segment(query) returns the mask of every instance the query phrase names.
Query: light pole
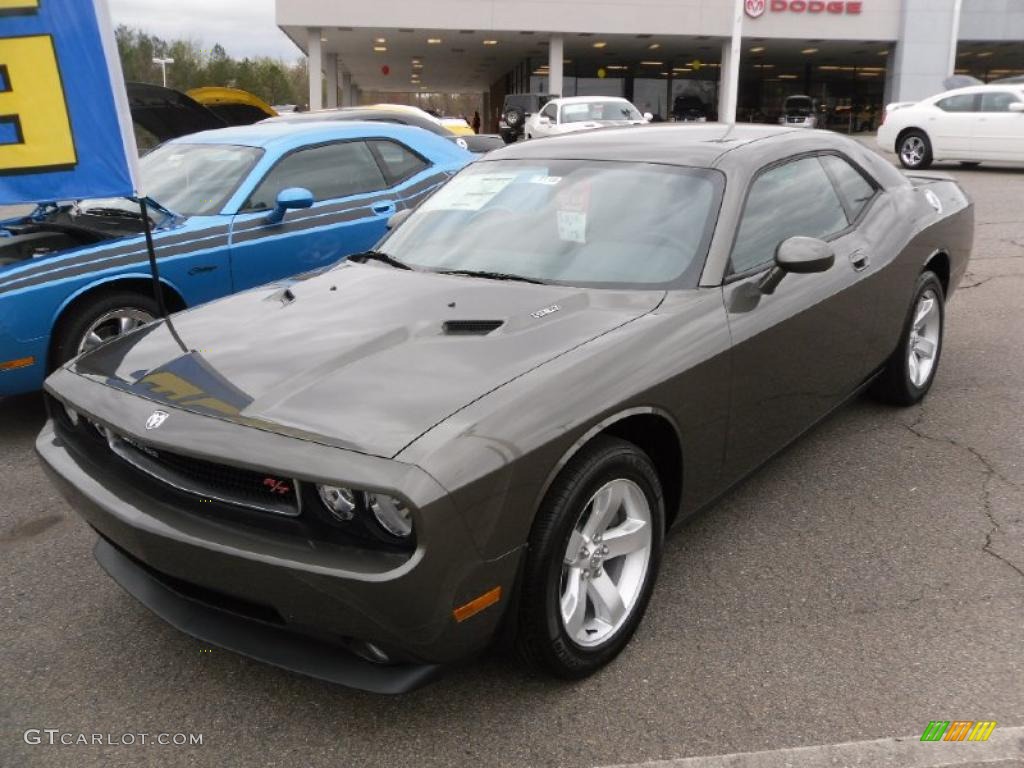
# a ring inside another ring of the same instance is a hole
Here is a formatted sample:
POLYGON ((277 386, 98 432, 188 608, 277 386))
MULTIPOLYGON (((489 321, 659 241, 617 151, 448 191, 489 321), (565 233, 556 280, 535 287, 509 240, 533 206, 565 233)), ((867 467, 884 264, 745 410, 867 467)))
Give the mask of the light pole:
POLYGON ((167 88, 167 65, 175 63, 173 58, 167 58, 153 57, 152 62, 161 66, 162 74, 163 86, 167 88))

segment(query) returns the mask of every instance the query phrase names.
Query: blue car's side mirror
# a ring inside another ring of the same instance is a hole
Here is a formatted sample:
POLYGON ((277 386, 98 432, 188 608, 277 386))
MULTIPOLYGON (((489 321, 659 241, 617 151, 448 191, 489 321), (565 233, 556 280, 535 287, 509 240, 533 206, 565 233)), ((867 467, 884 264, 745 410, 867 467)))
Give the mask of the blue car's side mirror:
POLYGON ((276 206, 268 215, 266 220, 267 224, 276 224, 282 221, 287 211, 291 209, 301 209, 310 208, 314 203, 314 196, 308 189, 296 187, 281 189, 276 200, 276 206))

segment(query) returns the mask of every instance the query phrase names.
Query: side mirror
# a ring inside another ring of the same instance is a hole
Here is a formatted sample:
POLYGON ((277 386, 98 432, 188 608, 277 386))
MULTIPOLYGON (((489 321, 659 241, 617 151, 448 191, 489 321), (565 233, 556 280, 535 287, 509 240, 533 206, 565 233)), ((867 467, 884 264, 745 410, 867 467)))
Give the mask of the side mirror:
POLYGON ((758 285, 763 294, 772 294, 787 274, 805 274, 825 272, 833 266, 835 261, 834 251, 829 244, 817 238, 805 237, 792 237, 782 242, 778 247, 775 258, 775 265, 758 285))
POLYGON ((1024 102, 1011 102, 1008 106, 1008 111, 1015 113, 1024 113, 1024 102))
POLYGON ((386 225, 388 230, 393 230, 400 226, 413 212, 410 208, 396 213, 389 218, 386 225))
POLYGON ((645 121, 650 122, 652 121, 654 117, 652 113, 650 112, 646 112, 642 114, 645 121))
POLYGON ((542 125, 550 125, 552 121, 549 117, 545 116, 539 116, 538 123, 542 125))
POLYGON ((276 206, 267 216, 266 223, 271 224, 280 223, 288 210, 310 208, 314 203, 314 196, 308 189, 296 187, 281 189, 276 200, 276 206))

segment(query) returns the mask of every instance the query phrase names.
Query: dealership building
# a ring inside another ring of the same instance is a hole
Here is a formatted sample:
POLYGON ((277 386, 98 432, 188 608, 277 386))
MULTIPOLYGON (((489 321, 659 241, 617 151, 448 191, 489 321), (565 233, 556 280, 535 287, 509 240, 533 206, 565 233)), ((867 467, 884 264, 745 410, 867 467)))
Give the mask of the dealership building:
POLYGON ((311 71, 322 71, 324 79, 311 78, 311 109, 386 99, 416 103, 428 95, 473 94, 490 130, 506 94, 532 92, 568 95, 613 95, 629 97, 640 109, 668 119, 682 98, 697 97, 721 120, 773 121, 787 95, 804 94, 817 99, 831 127, 854 130, 873 127, 884 103, 920 99, 943 90, 943 81, 954 72, 987 80, 1024 74, 1024 2, 1016 0, 414 0, 276 0, 276 23, 308 57, 311 71))

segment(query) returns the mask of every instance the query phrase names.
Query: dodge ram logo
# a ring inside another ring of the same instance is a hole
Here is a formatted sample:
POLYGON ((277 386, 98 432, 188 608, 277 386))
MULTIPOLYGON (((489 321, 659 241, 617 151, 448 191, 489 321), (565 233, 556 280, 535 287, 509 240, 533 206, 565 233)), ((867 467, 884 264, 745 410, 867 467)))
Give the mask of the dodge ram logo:
POLYGON ((155 410, 148 418, 145 424, 145 429, 150 430, 157 429, 165 422, 169 415, 167 412, 160 410, 155 410))
POLYGON ((766 7, 766 0, 745 0, 745 10, 747 15, 752 18, 757 18, 764 14, 766 7))

